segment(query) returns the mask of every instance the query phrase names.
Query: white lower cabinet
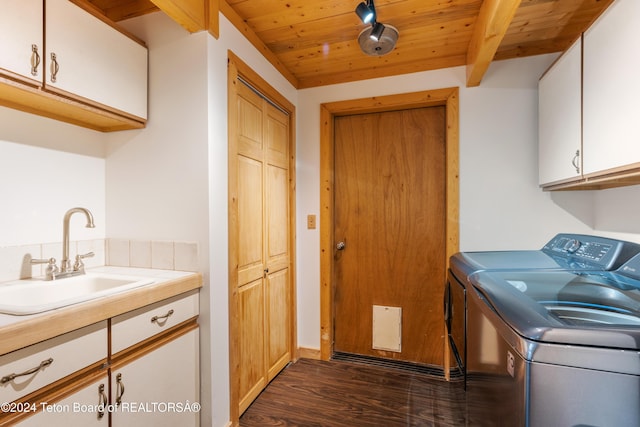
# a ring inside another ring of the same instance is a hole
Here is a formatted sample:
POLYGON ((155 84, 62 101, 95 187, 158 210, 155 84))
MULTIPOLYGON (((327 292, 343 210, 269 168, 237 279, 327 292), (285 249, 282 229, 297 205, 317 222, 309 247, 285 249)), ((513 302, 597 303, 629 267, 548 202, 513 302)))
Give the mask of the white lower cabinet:
POLYGON ((198 291, 191 291, 100 322, 0 356, 0 427, 18 425, 22 427, 58 426, 65 427, 103 426, 108 427, 141 426, 192 427, 199 426, 199 360, 198 291))
POLYGON ((113 366, 111 370, 111 388, 112 404, 116 407, 111 414, 113 427, 128 427, 151 426, 158 427, 199 426, 199 368, 198 329, 191 330, 163 344, 156 349, 130 361, 126 360, 113 366))
POLYGON ((108 390, 108 377, 106 372, 92 383, 77 390, 65 398, 54 403, 40 402, 39 412, 18 423, 19 427, 89 427, 96 426, 107 427, 109 423, 109 416, 107 412, 108 390))

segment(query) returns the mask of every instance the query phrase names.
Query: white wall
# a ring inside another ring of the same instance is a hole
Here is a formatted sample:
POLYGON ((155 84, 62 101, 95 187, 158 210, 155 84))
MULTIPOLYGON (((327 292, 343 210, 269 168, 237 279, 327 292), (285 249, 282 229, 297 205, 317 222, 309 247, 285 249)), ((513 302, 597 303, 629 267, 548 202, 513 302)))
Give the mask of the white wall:
MULTIPOLYGON (((104 239, 106 227, 105 208, 105 185, 104 134, 2 107, 0 107, 0 240, 0 247, 45 243, 62 242, 62 219, 68 209, 78 206, 89 208, 94 216, 96 228, 84 229, 84 219, 77 215, 72 216, 70 234, 71 240, 104 239)), ((55 258, 60 259, 62 254, 56 254, 55 258)))

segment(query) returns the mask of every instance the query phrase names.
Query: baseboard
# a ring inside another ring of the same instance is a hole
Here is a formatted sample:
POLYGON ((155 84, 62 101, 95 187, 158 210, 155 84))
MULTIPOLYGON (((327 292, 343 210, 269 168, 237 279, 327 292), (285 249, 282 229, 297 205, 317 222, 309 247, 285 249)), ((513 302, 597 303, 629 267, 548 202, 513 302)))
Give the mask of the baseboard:
POLYGON ((321 351, 318 349, 299 347, 297 351, 297 358, 304 358, 308 359, 321 360, 321 351))

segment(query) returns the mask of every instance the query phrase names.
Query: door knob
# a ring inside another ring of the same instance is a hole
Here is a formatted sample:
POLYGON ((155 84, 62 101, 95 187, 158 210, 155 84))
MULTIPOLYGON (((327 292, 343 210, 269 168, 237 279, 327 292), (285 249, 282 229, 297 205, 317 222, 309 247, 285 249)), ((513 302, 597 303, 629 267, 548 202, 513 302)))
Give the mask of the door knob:
POLYGON ((339 242, 336 246, 337 251, 338 250, 342 250, 344 249, 346 245, 345 246, 345 242, 341 242, 343 241, 339 242))

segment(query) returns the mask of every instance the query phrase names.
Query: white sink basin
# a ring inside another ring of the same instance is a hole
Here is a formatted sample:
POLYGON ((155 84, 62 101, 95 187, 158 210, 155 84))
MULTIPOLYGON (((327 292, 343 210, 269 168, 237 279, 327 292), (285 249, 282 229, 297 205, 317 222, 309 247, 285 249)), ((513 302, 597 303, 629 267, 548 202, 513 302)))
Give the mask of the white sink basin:
POLYGON ((16 315, 25 315, 39 313, 74 304, 114 294, 153 283, 155 279, 142 277, 88 272, 83 275, 49 281, 35 279, 15 281, 0 285, 0 313, 16 315))

